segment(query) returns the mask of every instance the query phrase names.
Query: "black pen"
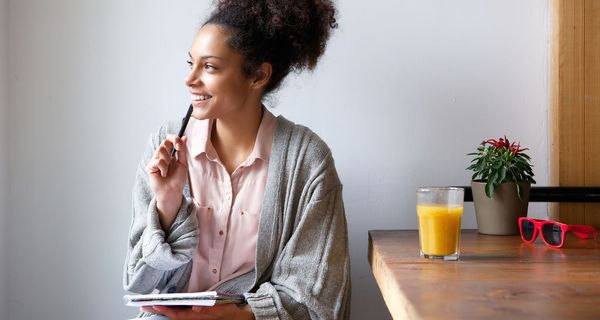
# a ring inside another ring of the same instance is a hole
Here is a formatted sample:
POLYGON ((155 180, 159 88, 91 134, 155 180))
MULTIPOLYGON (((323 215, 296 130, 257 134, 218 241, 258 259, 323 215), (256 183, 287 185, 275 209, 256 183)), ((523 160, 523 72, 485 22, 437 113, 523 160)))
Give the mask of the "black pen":
MULTIPOLYGON (((193 107, 191 103, 186 114, 182 121, 182 123, 178 136, 180 138, 182 138, 184 134, 188 123, 192 113, 193 109, 193 107)), ((173 146, 173 148, 171 151, 171 157, 174 157, 176 153, 176 150, 173 146)))

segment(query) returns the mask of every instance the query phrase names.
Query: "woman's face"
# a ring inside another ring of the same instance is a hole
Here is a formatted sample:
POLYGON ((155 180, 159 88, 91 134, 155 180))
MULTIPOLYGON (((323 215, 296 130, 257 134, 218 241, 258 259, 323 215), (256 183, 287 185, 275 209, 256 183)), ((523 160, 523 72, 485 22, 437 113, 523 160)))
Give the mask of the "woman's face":
POLYGON ((190 73, 185 80, 190 92, 193 109, 192 117, 200 120, 211 118, 228 118, 242 115, 251 108, 257 107, 260 103, 260 94, 253 85, 253 78, 245 75, 242 70, 243 56, 234 50, 227 44, 228 34, 222 27, 209 24, 202 27, 195 36, 189 54, 190 73))

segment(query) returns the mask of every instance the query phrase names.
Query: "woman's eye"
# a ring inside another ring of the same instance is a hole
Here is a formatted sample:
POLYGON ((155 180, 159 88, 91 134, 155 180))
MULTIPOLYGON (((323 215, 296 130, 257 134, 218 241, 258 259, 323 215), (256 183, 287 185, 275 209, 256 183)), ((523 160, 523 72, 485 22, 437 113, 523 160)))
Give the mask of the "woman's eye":
POLYGON ((204 69, 207 70, 215 70, 216 68, 216 67, 212 65, 207 63, 207 64, 204 65, 204 69))
POLYGON ((189 60, 186 61, 186 62, 190 68, 193 68, 193 62, 189 60))

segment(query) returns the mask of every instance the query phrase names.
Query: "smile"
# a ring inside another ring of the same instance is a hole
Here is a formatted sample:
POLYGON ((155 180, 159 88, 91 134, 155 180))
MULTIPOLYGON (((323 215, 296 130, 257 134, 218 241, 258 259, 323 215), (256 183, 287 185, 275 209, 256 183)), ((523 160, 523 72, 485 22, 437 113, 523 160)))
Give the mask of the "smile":
POLYGON ((201 95, 191 94, 191 99, 195 101, 204 101, 209 99, 213 97, 209 95, 201 95))

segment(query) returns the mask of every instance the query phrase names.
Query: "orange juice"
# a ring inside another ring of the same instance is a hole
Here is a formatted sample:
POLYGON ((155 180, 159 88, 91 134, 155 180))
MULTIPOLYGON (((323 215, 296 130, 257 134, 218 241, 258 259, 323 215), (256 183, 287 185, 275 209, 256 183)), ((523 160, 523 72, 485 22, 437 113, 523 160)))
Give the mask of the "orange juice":
POLYGON ((428 205, 417 205, 417 212, 419 219, 419 232, 421 248, 422 252, 427 255, 440 256, 451 255, 458 252, 460 238, 461 218, 463 211, 463 207, 452 207, 441 205, 426 204, 428 205))

